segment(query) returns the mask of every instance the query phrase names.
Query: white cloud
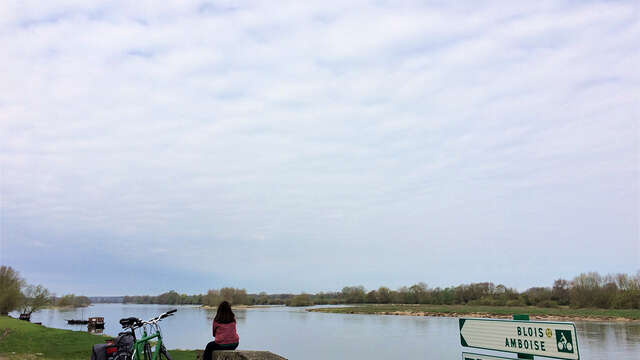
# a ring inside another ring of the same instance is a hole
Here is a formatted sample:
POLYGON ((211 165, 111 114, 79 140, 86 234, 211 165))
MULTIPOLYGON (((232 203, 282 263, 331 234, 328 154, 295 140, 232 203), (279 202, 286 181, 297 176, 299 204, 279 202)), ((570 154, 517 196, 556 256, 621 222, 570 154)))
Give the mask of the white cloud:
POLYGON ((555 270, 534 267, 537 282, 592 269, 595 255, 601 271, 633 271, 638 265, 638 92, 638 6, 632 2, 439 4, 366 2, 349 3, 193 2, 133 2, 98 3, 58 2, 7 2, 0 5, 0 66, 5 70, 0 85, 0 164, 2 168, 3 261, 19 250, 24 237, 68 247, 100 248, 104 238, 112 239, 115 249, 130 247, 131 261, 136 261, 135 250, 150 249, 181 271, 221 274, 204 260, 213 256, 221 267, 236 269, 229 277, 241 286, 272 289, 325 289, 353 283, 398 285, 419 280, 442 285, 485 279, 526 286, 517 275, 502 273, 524 250, 530 259, 545 257, 556 263, 565 257, 541 250, 555 243, 575 256, 555 270), (473 278, 457 271, 440 273, 453 262, 479 258, 486 267, 473 278))

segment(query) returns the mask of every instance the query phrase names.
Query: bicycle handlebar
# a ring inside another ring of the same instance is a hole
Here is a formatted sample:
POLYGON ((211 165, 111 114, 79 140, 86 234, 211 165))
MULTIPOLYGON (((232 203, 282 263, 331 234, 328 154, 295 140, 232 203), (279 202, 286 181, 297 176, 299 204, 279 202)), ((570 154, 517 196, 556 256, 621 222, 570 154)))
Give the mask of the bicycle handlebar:
POLYGON ((144 323, 146 323, 153 324, 151 323, 156 323, 161 320, 169 316, 172 316, 176 311, 177 313, 177 309, 173 309, 160 315, 155 318, 149 320, 144 323))
POLYGON ((172 309, 156 317, 146 321, 136 318, 131 317, 126 319, 121 319, 120 322, 123 328, 132 328, 132 329, 141 327, 143 325, 152 325, 157 324, 157 322, 169 316, 172 316, 178 309, 172 309))
POLYGON ((169 316, 172 316, 176 311, 177 313, 177 309, 173 309, 164 313, 159 316, 158 315, 158 319, 163 319, 169 316))

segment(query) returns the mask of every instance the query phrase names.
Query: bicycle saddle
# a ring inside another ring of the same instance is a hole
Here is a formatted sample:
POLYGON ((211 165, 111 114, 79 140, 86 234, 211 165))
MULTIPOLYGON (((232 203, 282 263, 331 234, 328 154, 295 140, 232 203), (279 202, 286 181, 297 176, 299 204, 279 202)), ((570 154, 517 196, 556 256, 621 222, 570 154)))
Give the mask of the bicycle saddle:
POLYGON ((124 327, 128 327, 132 325, 137 325, 142 323, 143 322, 139 319, 134 317, 131 317, 127 318, 123 318, 119 321, 123 328, 124 327))

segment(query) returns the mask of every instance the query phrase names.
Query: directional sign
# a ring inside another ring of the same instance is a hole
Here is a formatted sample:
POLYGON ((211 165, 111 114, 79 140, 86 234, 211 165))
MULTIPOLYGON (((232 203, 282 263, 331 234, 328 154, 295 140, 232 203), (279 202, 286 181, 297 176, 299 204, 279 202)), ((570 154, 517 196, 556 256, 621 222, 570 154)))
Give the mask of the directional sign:
POLYGON ((461 342, 462 346, 516 353, 575 360, 579 359, 577 337, 574 323, 560 322, 526 321, 491 319, 467 319, 461 318, 459 321, 461 342))
POLYGON ((469 353, 463 352, 462 355, 462 359, 465 360, 513 360, 517 360, 516 359, 497 356, 494 356, 482 354, 469 353))

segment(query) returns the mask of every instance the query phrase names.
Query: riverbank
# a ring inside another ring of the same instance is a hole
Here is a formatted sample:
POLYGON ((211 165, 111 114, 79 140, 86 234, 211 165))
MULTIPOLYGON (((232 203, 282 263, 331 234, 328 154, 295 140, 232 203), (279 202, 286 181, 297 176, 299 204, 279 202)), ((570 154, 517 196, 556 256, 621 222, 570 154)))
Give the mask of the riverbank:
MULTIPOLYGON (((234 309, 245 309, 262 308, 266 308, 276 306, 284 306, 282 305, 232 305, 233 310, 234 309)), ((206 309, 210 309, 217 310, 218 306, 201 305, 200 307, 206 309)))
MULTIPOLYGON (((91 355, 91 349, 94 344, 104 343, 108 336, 91 334, 86 332, 49 328, 5 316, 0 316, 0 359, 15 360, 47 359, 58 360, 87 360, 91 355)), ((169 350, 170 354, 174 360, 192 360, 196 358, 196 351, 190 350, 169 350)))
POLYGON ((318 308, 307 310, 313 312, 352 314, 395 315, 414 316, 457 317, 500 318, 511 318, 513 314, 529 314, 532 320, 575 321, 640 321, 640 310, 624 309, 572 309, 567 307, 549 308, 527 307, 511 307, 456 305, 424 305, 402 304, 388 304, 382 305, 372 304, 344 307, 318 308))
POLYGON ((87 304, 83 305, 48 305, 42 308, 43 309, 49 309, 66 310, 79 309, 83 308, 87 308, 92 305, 90 304, 87 304))

